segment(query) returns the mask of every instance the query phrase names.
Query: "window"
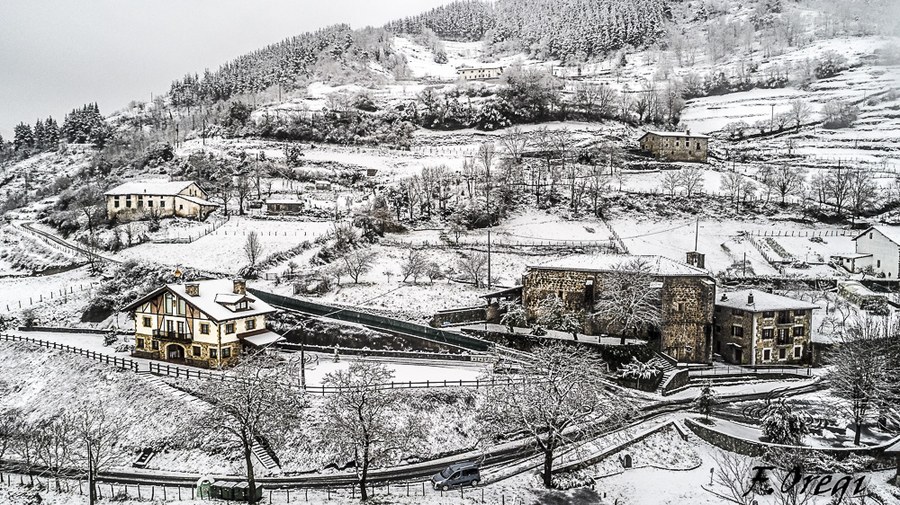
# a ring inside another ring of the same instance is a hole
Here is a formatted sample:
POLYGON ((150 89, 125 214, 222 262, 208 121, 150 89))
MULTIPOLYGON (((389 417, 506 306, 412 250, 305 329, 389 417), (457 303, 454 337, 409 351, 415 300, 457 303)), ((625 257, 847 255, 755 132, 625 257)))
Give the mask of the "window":
POLYGON ((213 359, 216 359, 218 356, 217 349, 215 348, 209 348, 209 357, 213 359))
POLYGON ((158 350, 159 348, 159 342, 154 340, 153 342, 152 340, 151 346, 153 350, 158 350))
POLYGON ((225 333, 227 334, 231 334, 235 332, 235 324, 233 323, 226 323, 225 328, 225 333))
POLYGON ((762 338, 768 340, 769 340, 773 339, 774 335, 774 329, 772 328, 763 328, 762 331, 762 338))
POLYGON ((773 318, 776 316, 775 315, 774 311, 763 311, 762 316, 764 318, 773 318))
POLYGON ((167 205, 165 205, 165 201, 163 200, 162 200, 161 199, 159 207, 163 208, 167 205))
POLYGON ((763 349, 763 361, 771 361, 771 349, 763 349))
POLYGON ((230 358, 231 356, 231 347, 223 347, 221 351, 222 351, 222 358, 230 358))
POLYGON ((142 338, 137 338, 136 341, 136 348, 141 349, 145 348, 144 347, 144 339, 142 338))
POLYGON ((808 311, 806 310, 795 310, 794 313, 794 317, 796 318, 800 318, 804 317, 808 315, 808 311))
POLYGON ((250 319, 245 322, 246 330, 254 330, 256 327, 256 323, 255 319, 250 319))
POLYGON ((803 326, 795 326, 793 329, 793 336, 796 337, 801 337, 805 336, 805 327, 803 326))
POLYGON ((153 202, 154 201, 150 200, 148 202, 148 207, 153 207, 153 202))
POLYGON ((236 304, 236 310, 246 310, 250 307, 247 301, 242 301, 236 304))
POLYGON ((165 297, 165 313, 168 314, 172 314, 173 312, 173 297, 170 293, 166 293, 164 299, 165 297))
POLYGON ((114 200, 114 206, 115 208, 119 208, 120 206, 119 198, 117 196, 114 200))
POLYGON ((209 324, 207 323, 201 323, 200 326, 200 333, 203 334, 209 334, 209 324))
POLYGON ((200 357, 202 354, 202 348, 199 346, 192 346, 192 353, 194 357, 200 357))
POLYGON ((803 347, 801 346, 795 346, 793 352, 793 357, 797 359, 801 358, 802 357, 802 353, 803 347))
POLYGON ((876 267, 879 268, 881 267, 881 262, 880 260, 876 260, 876 267))
POLYGON ((870 232, 869 235, 869 239, 873 239, 873 233, 870 232))
POLYGON ((778 321, 777 319, 778 324, 788 324, 792 322, 791 319, 791 315, 790 311, 780 311, 778 314, 778 321))
POLYGON ((786 345, 789 341, 789 332, 787 328, 779 328, 777 331, 777 341, 778 345, 786 345))
POLYGON ((787 356, 787 350, 784 348, 780 348, 779 351, 779 360, 785 360, 787 356))
POLYGON ((177 307, 178 312, 176 312, 180 315, 184 315, 186 312, 186 304, 184 299, 179 298, 178 300, 177 307))
POLYGON ((142 322, 143 326, 146 327, 150 327, 151 325, 151 318, 146 316, 144 316, 142 322))
POLYGON ((183 205, 181 204, 179 204, 179 210, 183 210, 183 205))
POLYGON ((685 307, 683 302, 678 302, 677 305, 677 311, 680 312, 684 312, 685 307))
POLYGON ((737 337, 743 337, 743 327, 741 326, 735 325, 733 326, 732 327, 732 336, 737 337))
POLYGON ((733 309, 732 311, 732 315, 736 317, 742 317, 744 313, 744 311, 740 309, 733 309))

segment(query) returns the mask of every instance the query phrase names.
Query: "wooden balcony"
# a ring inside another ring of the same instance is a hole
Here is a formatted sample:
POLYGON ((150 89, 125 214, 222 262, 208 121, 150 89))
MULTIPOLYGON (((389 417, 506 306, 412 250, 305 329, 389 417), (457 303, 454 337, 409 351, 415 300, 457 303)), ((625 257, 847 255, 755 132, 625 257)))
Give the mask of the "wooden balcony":
POLYGON ((153 330, 152 334, 153 338, 167 340, 177 342, 191 342, 193 339, 191 333, 184 333, 175 331, 157 330, 153 330))

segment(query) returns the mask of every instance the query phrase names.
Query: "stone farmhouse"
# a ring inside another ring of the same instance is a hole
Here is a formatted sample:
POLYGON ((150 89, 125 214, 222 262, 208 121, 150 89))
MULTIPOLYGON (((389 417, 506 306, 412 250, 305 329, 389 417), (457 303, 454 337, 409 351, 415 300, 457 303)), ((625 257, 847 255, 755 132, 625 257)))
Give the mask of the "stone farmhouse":
POLYGON ((135 322, 135 356, 208 368, 220 368, 235 364, 244 348, 263 348, 283 338, 266 328, 266 317, 276 311, 273 307, 248 295, 245 280, 218 279, 164 285, 132 303, 124 309, 132 314, 135 322))
POLYGON ((812 311, 819 308, 813 304, 783 296, 752 289, 725 293, 715 303, 715 326, 714 337, 715 353, 721 355, 726 362, 741 365, 793 365, 812 362, 812 311))
POLYGON ((498 67, 470 67, 457 69, 457 74, 458 78, 466 81, 477 80, 484 80, 497 79, 501 77, 504 71, 504 67, 496 66, 498 67))
MULTIPOLYGON (((529 315, 533 317, 541 300, 552 294, 558 296, 569 309, 590 311, 594 308, 595 294, 602 293, 611 278, 637 258, 642 260, 659 293, 661 323, 659 328, 648 328, 642 337, 647 338, 662 352, 681 362, 692 363, 712 363, 712 335, 713 313, 716 290, 714 278, 707 270, 659 256, 589 255, 574 255, 527 267, 522 288, 522 303, 529 315)), ((603 329, 586 324, 587 333, 597 333, 603 329)))
POLYGON ((692 134, 689 132, 649 131, 639 138, 640 149, 650 154, 656 158, 669 161, 678 161, 707 163, 709 137, 705 135, 692 134))
POLYGON ((144 219, 155 213, 160 217, 179 217, 203 219, 218 208, 218 204, 209 201, 207 193, 192 181, 139 181, 125 183, 109 190, 105 193, 108 218, 123 221, 130 221, 144 219))
POLYGON ((896 280, 900 274, 900 227, 877 225, 868 228, 853 239, 855 243, 855 254, 840 255, 835 257, 847 270, 855 273, 866 271, 870 269, 877 275, 896 280))

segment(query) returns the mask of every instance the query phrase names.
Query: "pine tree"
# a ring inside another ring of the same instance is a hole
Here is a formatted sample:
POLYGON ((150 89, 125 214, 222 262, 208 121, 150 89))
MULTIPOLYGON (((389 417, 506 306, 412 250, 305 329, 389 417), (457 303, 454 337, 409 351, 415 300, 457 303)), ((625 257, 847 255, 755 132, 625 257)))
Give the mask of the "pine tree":
POLYGON ((44 128, 44 124, 39 118, 35 124, 33 131, 34 147, 39 150, 44 150, 44 139, 45 133, 44 128))
POLYGON ((14 148, 17 152, 21 149, 28 149, 34 147, 34 138, 32 128, 28 124, 20 123, 14 128, 14 148))
POLYGON ((707 381, 702 387, 699 395, 695 401, 695 404, 700 413, 704 415, 708 422, 709 417, 715 407, 719 402, 716 394, 712 387, 711 381, 707 381))

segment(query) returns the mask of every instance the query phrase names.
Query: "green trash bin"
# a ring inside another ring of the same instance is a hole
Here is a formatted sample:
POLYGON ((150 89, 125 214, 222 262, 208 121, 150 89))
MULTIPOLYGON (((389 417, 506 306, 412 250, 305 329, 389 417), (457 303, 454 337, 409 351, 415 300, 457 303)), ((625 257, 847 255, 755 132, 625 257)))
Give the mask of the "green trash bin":
MULTIPOLYGON (((232 490, 234 500, 247 501, 248 495, 250 494, 249 489, 249 483, 245 481, 245 482, 236 483, 232 490)), ((257 485, 255 489, 255 495, 253 499, 254 502, 262 500, 263 490, 261 486, 257 485)))
POLYGON ((226 500, 234 500, 234 487, 236 483, 232 482, 217 482, 211 486, 211 492, 212 498, 226 500))

